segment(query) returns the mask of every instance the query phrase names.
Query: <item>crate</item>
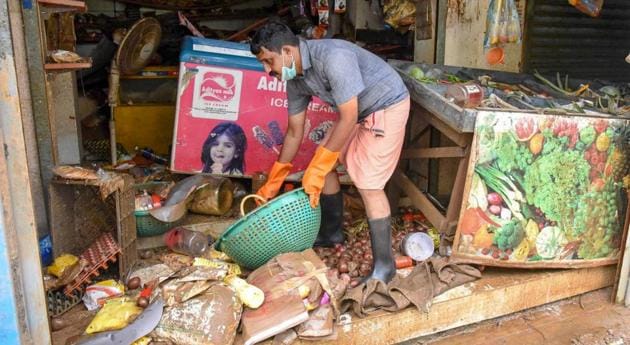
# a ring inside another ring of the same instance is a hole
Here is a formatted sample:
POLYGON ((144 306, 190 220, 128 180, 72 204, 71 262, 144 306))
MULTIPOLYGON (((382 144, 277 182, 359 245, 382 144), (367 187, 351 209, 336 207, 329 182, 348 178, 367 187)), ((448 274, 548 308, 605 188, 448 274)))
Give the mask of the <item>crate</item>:
POLYGON ((133 187, 133 177, 124 174, 124 181, 123 188, 110 194, 104 201, 101 197, 98 185, 92 181, 80 181, 55 178, 49 186, 50 200, 51 233, 54 258, 63 253, 68 253, 78 256, 105 232, 110 232, 121 248, 121 253, 118 261, 118 271, 122 278, 138 259, 136 244, 136 221, 134 213, 135 205, 135 193, 133 187))

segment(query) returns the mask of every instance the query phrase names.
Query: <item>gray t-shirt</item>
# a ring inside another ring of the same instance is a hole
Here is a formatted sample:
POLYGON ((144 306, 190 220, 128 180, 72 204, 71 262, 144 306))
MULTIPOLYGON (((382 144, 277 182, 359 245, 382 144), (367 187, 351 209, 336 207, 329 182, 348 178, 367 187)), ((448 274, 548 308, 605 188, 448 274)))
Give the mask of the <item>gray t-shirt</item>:
POLYGON ((384 109, 405 99, 408 95, 408 91, 401 78, 393 68, 379 57, 350 42, 335 39, 305 40, 300 39, 299 45, 303 71, 303 76, 299 76, 287 82, 288 115, 295 115, 306 109, 313 95, 335 107, 348 101, 355 95, 358 99, 358 119, 360 120, 376 111, 384 109))

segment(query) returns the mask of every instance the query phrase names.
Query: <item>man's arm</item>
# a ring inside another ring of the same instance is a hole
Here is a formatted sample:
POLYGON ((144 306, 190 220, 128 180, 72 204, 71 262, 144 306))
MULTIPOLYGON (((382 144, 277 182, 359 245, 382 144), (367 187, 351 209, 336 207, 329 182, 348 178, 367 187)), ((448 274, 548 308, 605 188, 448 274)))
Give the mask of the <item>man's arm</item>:
POLYGON ((303 137, 306 114, 306 110, 303 111, 288 117, 288 126, 283 145, 279 156, 278 161, 282 163, 288 163, 292 161, 299 150, 303 137))
POLYGON ((339 112, 339 119, 332 128, 332 132, 325 146, 325 148, 333 152, 337 152, 341 151, 357 122, 358 116, 358 104, 357 97, 355 96, 346 102, 338 106, 339 112))

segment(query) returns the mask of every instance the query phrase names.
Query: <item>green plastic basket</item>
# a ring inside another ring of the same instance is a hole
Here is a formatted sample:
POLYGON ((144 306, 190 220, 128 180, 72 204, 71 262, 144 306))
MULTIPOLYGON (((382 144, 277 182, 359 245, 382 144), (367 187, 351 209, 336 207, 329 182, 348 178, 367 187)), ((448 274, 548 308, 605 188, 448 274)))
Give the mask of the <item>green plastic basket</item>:
POLYGON ((136 223, 136 231, 138 237, 147 237, 161 235, 172 228, 177 226, 181 222, 163 222, 157 219, 150 214, 149 211, 135 211, 136 223))
MULTIPOLYGON (((179 222, 163 222, 152 216, 148 210, 146 211, 135 211, 134 213, 136 220, 136 231, 138 237, 147 237, 161 235, 179 224, 179 222)), ((134 185, 134 189, 137 191, 151 188, 163 184, 169 184, 166 182, 152 182, 148 183, 134 185)))
MULTIPOLYGON (((309 196, 300 188, 281 195, 244 216, 225 231, 217 241, 215 245, 217 249, 223 252, 240 265, 250 269, 255 269, 263 265, 279 254, 290 252, 298 252, 312 247, 318 234, 321 220, 321 212, 320 207, 312 208, 309 202, 309 196)), ((252 195, 243 199, 241 203, 242 214, 244 202, 252 195)))

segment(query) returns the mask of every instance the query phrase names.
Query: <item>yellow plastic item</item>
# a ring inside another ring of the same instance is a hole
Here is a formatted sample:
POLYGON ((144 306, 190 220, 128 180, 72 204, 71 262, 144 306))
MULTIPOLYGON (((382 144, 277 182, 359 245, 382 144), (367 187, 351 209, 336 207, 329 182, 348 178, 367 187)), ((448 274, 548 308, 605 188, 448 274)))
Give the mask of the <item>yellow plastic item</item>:
POLYGON ((231 260, 228 255, 213 248, 212 249, 206 252, 207 254, 203 256, 210 259, 211 259, 223 261, 228 262, 232 261, 231 260))
POLYGON ((304 299, 308 297, 310 293, 310 288, 306 285, 302 285, 298 287, 298 293, 301 298, 304 299))
POLYGON ((263 304, 265 297, 264 292, 257 287, 248 283, 244 280, 236 276, 232 275, 225 278, 224 282, 234 289, 236 291, 237 295, 244 305, 250 308, 255 309, 259 307, 263 304))
POLYGON ((92 321, 88 326, 86 330, 87 335, 99 332, 118 330, 125 327, 143 311, 143 308, 137 306, 135 300, 125 297, 109 300, 96 315, 92 321))
POLYGON ((148 345, 151 341, 152 340, 150 337, 146 336, 143 337, 138 339, 131 344, 132 345, 148 345))
POLYGON ((103 281, 102 281, 92 285, 89 287, 99 287, 114 288, 120 291, 120 293, 124 293, 125 291, 125 286, 121 282, 111 279, 103 281))
POLYGON ((61 277, 66 269, 76 264, 79 260, 79 258, 73 255, 69 254, 62 254, 54 260, 53 264, 47 268, 47 273, 57 277, 61 277))
POLYGON ((205 266, 215 268, 227 268, 228 272, 228 276, 234 275, 235 276, 241 275, 242 273, 241 269, 239 265, 233 263, 229 263, 217 260, 212 260, 203 258, 195 257, 193 262, 193 266, 205 266))
POLYGON ((305 307, 307 311, 311 311, 317 309, 315 308, 319 307, 319 303, 315 303, 311 302, 307 299, 303 299, 303 302, 305 307))

